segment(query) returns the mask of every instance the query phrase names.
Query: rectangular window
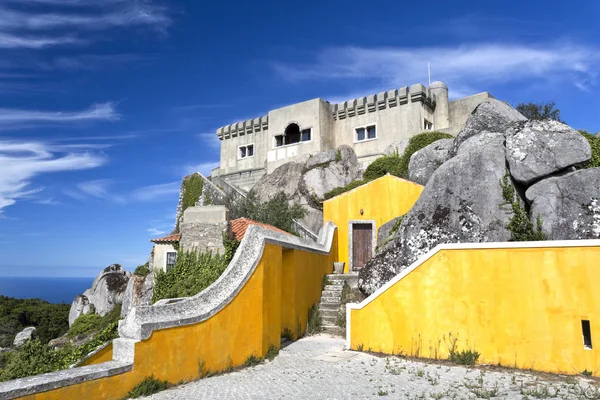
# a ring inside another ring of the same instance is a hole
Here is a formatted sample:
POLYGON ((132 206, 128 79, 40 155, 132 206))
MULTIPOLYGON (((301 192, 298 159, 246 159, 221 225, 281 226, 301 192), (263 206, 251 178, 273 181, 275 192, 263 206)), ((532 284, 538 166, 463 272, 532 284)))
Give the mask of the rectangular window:
POLYGON ((310 141, 311 139, 311 129, 304 129, 306 130, 302 130, 301 135, 301 141, 303 142, 310 141))
POLYGON ((429 121, 426 119, 424 119, 424 130, 432 130, 433 128, 433 124, 429 121))
POLYGON ((368 140, 372 140, 377 138, 376 127, 375 125, 370 125, 366 126, 355 128, 355 142, 359 142, 368 140))
POLYGON ((367 138, 370 139, 375 139, 376 137, 376 131, 375 126, 368 126, 367 129, 367 138))
POLYGON ((284 142, 284 140, 283 135, 279 135, 275 136, 275 147, 279 147, 283 146, 284 142))
POLYGON ((581 320, 583 338, 584 348, 587 349, 592 349, 592 343, 591 330, 590 321, 588 320, 581 320))
POLYGON ((167 252, 166 255, 166 271, 167 271, 174 267, 176 263, 177 257, 177 252, 167 252))
POLYGON ((255 156, 254 155, 254 145, 252 144, 248 145, 238 146, 239 152, 239 154, 238 159, 242 159, 255 156))
POLYGON ((300 138, 301 136, 300 132, 292 132, 294 133, 287 134, 285 137, 285 143, 286 145, 298 143, 300 142, 300 138))

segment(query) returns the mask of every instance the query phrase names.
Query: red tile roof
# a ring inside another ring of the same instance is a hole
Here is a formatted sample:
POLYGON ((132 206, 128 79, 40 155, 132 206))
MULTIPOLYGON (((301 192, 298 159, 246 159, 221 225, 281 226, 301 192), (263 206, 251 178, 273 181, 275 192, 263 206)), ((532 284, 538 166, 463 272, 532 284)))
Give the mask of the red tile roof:
POLYGON ((289 234, 289 233, 271 225, 266 224, 257 222, 246 218, 240 218, 230 221, 230 233, 236 240, 241 241, 246 233, 248 226, 253 225, 257 225, 269 229, 273 231, 285 233, 289 234))
POLYGON ((150 240, 151 242, 158 243, 176 242, 180 241, 180 234, 173 234, 160 238, 150 240))

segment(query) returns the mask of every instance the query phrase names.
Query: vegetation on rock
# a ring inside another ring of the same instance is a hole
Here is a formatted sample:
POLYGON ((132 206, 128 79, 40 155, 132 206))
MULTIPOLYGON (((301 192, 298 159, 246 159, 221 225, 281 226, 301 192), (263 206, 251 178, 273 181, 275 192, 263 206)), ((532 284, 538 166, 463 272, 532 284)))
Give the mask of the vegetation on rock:
POLYGON ((516 110, 520 112, 522 115, 531 120, 544 120, 549 119, 554 120, 559 122, 563 122, 560 117, 560 109, 555 108, 555 104, 554 100, 549 102, 535 103, 521 103, 517 105, 516 110))
POLYGON ((579 166, 580 169, 595 168, 600 167, 600 136, 597 134, 593 135, 585 131, 580 130, 579 132, 586 138, 590 145, 592 150, 592 155, 591 159, 587 162, 579 166))
POLYGON ((542 241, 548 239, 542 229, 542 220, 538 214, 536 221, 536 226, 532 223, 529 215, 511 182, 510 174, 507 170, 504 176, 501 180, 500 184, 505 202, 503 205, 510 205, 513 214, 506 228, 511 232, 511 241, 542 241))
POLYGON ((255 221, 271 225, 290 233, 295 233, 293 227, 295 219, 303 219, 307 212, 299 203, 290 203, 288 196, 283 192, 278 193, 266 202, 261 203, 252 191, 246 198, 241 198, 234 200, 228 199, 227 203, 230 213, 230 219, 235 219, 244 217, 255 221))
POLYGON ((0 347, 8 347, 12 346, 15 335, 26 327, 36 327, 35 335, 41 343, 46 343, 52 339, 61 336, 69 330, 68 317, 70 308, 70 304, 54 304, 38 299, 18 299, 4 296, 0 296, 0 347))
POLYGON ((116 306, 110 313, 103 317, 96 318, 89 315, 81 316, 77 319, 67 335, 68 338, 88 336, 92 339, 79 346, 69 342, 62 348, 55 350, 38 339, 28 341, 17 351, 0 354, 0 381, 4 381, 67 369, 72 365, 82 360, 90 353, 100 346, 110 341, 118 336, 118 321, 120 313, 120 306, 116 306), (77 323, 82 318, 84 319, 77 323))
POLYGON ((149 264, 150 263, 145 263, 147 264, 140 265, 135 269, 133 274, 137 276, 145 277, 146 276, 150 273, 149 264))

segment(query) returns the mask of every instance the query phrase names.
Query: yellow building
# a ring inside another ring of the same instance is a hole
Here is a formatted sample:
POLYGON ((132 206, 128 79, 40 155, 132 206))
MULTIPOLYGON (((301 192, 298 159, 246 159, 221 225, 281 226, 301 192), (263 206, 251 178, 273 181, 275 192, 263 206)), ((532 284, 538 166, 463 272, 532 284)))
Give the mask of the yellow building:
POLYGON ((423 186, 388 174, 359 187, 323 202, 324 222, 332 222, 338 227, 338 253, 335 257, 337 261, 345 262, 344 273, 357 272, 374 254, 377 243, 377 232, 382 225, 399 216, 406 214, 416 202, 423 190, 423 186))
POLYGON ((347 308, 347 345, 353 349, 369 349, 389 354, 403 354, 421 357, 446 359, 452 349, 458 351, 468 350, 480 352, 479 363, 498 364, 505 366, 553 372, 577 374, 587 370, 597 376, 600 372, 600 336, 600 292, 597 287, 600 280, 600 240, 458 244, 439 245, 360 304, 349 304, 347 308))

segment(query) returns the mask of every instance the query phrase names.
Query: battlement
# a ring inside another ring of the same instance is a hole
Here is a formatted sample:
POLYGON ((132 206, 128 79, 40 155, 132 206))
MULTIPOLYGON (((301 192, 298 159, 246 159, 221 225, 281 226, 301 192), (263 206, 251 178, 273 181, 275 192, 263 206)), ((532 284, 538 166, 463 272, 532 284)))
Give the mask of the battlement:
POLYGON ((432 93, 430 89, 421 84, 416 84, 409 87, 408 86, 380 93, 354 99, 333 105, 333 114, 334 120, 340 120, 363 114, 400 106, 410 103, 419 102, 425 104, 434 110, 436 103, 436 96, 432 93))
POLYGON ((257 118, 253 119, 239 122, 222 127, 217 130, 217 137, 221 140, 253 133, 268 130, 268 116, 264 116, 257 118))

